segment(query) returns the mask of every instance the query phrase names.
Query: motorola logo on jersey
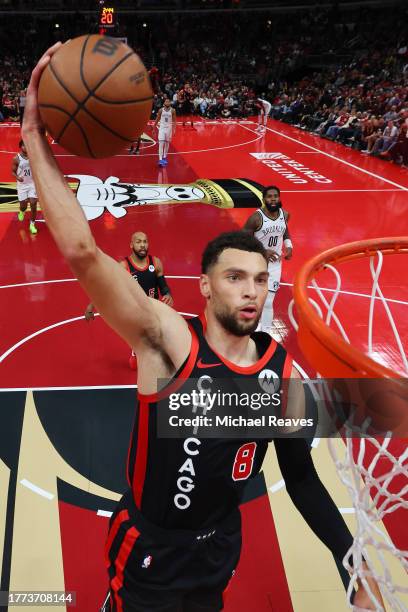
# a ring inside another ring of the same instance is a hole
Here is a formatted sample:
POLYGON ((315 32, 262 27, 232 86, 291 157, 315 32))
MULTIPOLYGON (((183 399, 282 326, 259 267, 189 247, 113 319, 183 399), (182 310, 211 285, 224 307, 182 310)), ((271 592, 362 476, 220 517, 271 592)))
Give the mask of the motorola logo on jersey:
POLYGON ((258 377, 258 381, 261 388, 267 393, 272 395, 278 391, 280 386, 280 381, 279 377, 276 372, 270 369, 264 369, 259 373, 258 377))
POLYGON ((148 268, 150 272, 154 272, 155 270, 155 269, 154 265, 150 264, 148 268))
POLYGON ((145 557, 142 564, 142 568, 145 569, 149 568, 149 567, 151 564, 153 557, 150 555, 149 555, 145 557))
POLYGON ((198 448, 202 443, 196 438, 187 438, 183 444, 184 451, 188 456, 178 471, 182 475, 177 480, 177 487, 180 492, 174 496, 174 502, 176 507, 181 510, 185 510, 191 505, 191 498, 186 494, 191 493, 195 486, 194 481, 196 474, 192 457, 196 456, 200 453, 198 448))

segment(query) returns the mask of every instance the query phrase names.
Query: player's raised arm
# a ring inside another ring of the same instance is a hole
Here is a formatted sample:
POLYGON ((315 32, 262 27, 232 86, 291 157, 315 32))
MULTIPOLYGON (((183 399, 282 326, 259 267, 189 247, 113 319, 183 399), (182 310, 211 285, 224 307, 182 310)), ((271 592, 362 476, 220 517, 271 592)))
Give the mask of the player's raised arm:
POLYGON ((93 303, 109 325, 137 351, 156 350, 171 367, 167 367, 167 371, 178 368, 186 357, 190 347, 190 333, 184 319, 173 310, 164 304, 148 298, 144 292, 121 265, 98 248, 82 210, 55 161, 45 136, 45 132, 38 109, 37 95, 39 80, 52 55, 59 49, 59 42, 45 53, 33 71, 27 94, 26 108, 22 132, 32 164, 32 170, 39 197, 47 224, 60 250, 93 303))

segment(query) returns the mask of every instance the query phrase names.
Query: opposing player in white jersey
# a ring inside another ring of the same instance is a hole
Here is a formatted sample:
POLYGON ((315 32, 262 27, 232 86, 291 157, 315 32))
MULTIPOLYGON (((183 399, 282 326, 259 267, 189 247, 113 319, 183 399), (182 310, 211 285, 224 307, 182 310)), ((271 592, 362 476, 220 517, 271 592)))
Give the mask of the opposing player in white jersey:
POLYGON ((31 214, 30 225, 29 227, 31 234, 37 234, 37 229, 35 225, 37 210, 37 204, 38 200, 33 179, 31 172, 30 164, 23 140, 20 140, 19 144, 20 152, 13 158, 12 165, 12 174, 17 178, 17 191, 20 209, 18 215, 19 221, 23 221, 28 204, 30 204, 31 214))
POLYGON ((271 103, 261 98, 257 98, 256 105, 258 109, 258 125, 257 130, 265 130, 267 125, 267 120, 272 107, 271 103))
POLYGON ((159 111, 156 118, 154 126, 156 128, 159 123, 158 139, 159 143, 159 160, 158 164, 161 166, 167 165, 167 155, 170 142, 175 132, 176 126, 176 113, 173 107, 172 109, 170 98, 165 98, 163 107, 159 111))
POLYGON ((263 310, 260 322, 260 330, 268 333, 272 333, 273 317, 273 302, 280 285, 283 245, 285 249, 284 259, 291 259, 293 247, 288 228, 289 213, 283 210, 280 195, 280 189, 275 186, 267 186, 263 192, 263 203, 262 208, 256 210, 247 220, 243 229, 252 233, 263 245, 267 251, 270 261, 268 267, 269 276, 268 285, 268 295, 263 310))

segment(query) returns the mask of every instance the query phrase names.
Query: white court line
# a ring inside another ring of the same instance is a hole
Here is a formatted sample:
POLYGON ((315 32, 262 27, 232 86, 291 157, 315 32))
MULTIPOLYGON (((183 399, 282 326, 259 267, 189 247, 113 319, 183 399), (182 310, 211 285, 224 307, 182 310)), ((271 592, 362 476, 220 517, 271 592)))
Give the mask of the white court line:
POLYGON ((32 286, 44 284, 49 284, 60 283, 77 281, 76 277, 71 279, 60 279, 45 281, 28 282, 24 283, 12 284, 8 285, 0 286, 0 289, 4 289, 16 287, 32 286))
MULTIPOLYGON (((2 363, 7 357, 21 346, 32 339, 46 332, 61 326, 74 322, 81 320, 85 320, 84 314, 83 316, 76 317, 58 322, 41 329, 27 336, 19 341, 4 352, 0 357, 0 363, 2 363)), ((179 312, 180 315, 184 316, 193 317, 198 315, 192 313, 179 312)), ((99 313, 95 313, 95 316, 99 316, 99 313)))
POLYGON ((52 500, 55 496, 55 495, 43 489, 32 483, 26 479, 22 479, 19 484, 21 484, 39 495, 49 500, 52 500))
MULTIPOLYGON (((74 282, 78 279, 57 279, 53 280, 48 280, 15 284, 0 286, 0 289, 5 289, 19 287, 64 282, 74 282)), ((370 299, 373 296, 366 294, 344 290, 342 290, 338 293, 370 299)), ((171 279, 180 279, 199 280, 200 276, 166 275, 166 278, 171 279)), ((408 301, 401 300, 390 298, 384 298, 388 302, 403 305, 408 305, 408 301)), ((321 290, 333 293, 337 289, 327 288, 320 288, 321 290)), ((292 287, 294 283, 282 282, 279 285, 292 287)), ((312 286, 308 286, 307 288, 313 290, 317 290, 312 286)), ((381 300, 381 297, 375 296, 375 300, 381 300)))
POLYGON ((322 152, 318 151, 297 151, 294 153, 299 154, 319 154, 322 152))
POLYGON ((84 319, 84 316, 80 316, 58 322, 46 327, 39 330, 27 336, 15 344, 6 351, 0 356, 0 364, 12 353, 19 347, 37 336, 50 330, 66 324, 84 319))
MULTIPOLYGON (((0 286, 0 289, 4 289, 18 287, 31 286, 33 285, 50 284, 68 282, 77 282, 77 278, 71 278, 69 279, 59 279, 44 281, 40 281, 23 283, 0 286)), ((173 279, 199 279, 199 276, 178 276, 166 275, 166 278, 173 279)))
POLYGON ((111 517, 113 513, 110 511, 109 511, 98 509, 97 514, 97 516, 107 517, 109 518, 111 517))
POLYGON ((353 508, 340 507, 338 508, 341 514, 353 514, 355 513, 355 509, 353 508))
POLYGON ((278 481, 273 485, 272 485, 267 489, 272 493, 274 493, 282 489, 283 488, 285 488, 285 481, 282 479, 278 481))
MULTIPOLYGON (((399 184, 395 182, 385 178, 379 175, 354 164, 336 156, 321 150, 298 139, 292 137, 269 127, 266 127, 266 129, 273 133, 277 135, 290 140, 305 147, 313 150, 325 156, 335 160, 363 173, 399 188, 404 191, 408 191, 408 187, 399 184)), ((252 123, 255 125, 255 122, 252 123)))
MULTIPOLYGON (((141 143, 139 150, 150 148, 158 144, 158 141, 155 141, 152 137, 152 140, 154 140, 154 142, 149 142, 149 144, 147 144, 141 143)), ((137 157, 139 157, 138 156, 132 153, 128 153, 128 157, 130 157, 131 159, 132 156, 137 157)), ((59 146, 57 142, 54 140, 52 140, 51 144, 53 145, 57 145, 59 146)))
POLYGON ((243 128, 257 135, 258 136, 257 140, 258 140, 264 137, 265 134, 263 133, 261 133, 250 128, 245 126, 245 125, 240 124, 243 128))
MULTIPOLYGON (((195 153, 203 153, 215 151, 219 151, 229 149, 246 146, 255 142, 260 138, 258 136, 257 138, 239 143, 217 147, 197 150, 181 151, 168 152, 168 156, 173 155, 183 155, 195 153)), ((148 156, 153 156, 157 157, 157 152, 153 153, 148 153, 144 154, 142 153, 138 156, 133 156, 140 158, 148 156)), ((55 157, 77 157, 71 154, 54 154, 55 157)), ((133 157, 128 154, 119 154, 112 157, 133 157)), ((241 124, 235 124, 244 127, 246 127, 241 124)))

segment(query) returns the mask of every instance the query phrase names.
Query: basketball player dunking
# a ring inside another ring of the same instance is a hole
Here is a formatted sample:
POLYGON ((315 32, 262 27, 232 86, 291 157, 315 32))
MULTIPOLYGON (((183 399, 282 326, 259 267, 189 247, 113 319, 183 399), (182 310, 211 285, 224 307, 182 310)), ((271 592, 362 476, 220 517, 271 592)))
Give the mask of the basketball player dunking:
POLYGON ((17 183, 17 191, 20 209, 18 215, 19 221, 23 221, 28 204, 30 204, 31 216, 29 228, 31 234, 37 234, 38 231, 35 224, 37 211, 37 204, 38 200, 34 182, 31 172, 30 163, 23 139, 19 143, 20 152, 13 158, 12 165, 12 174, 16 177, 17 183))
POLYGON ((260 323, 260 330, 271 334, 273 325, 273 303, 280 285, 283 245, 285 249, 285 259, 291 259, 293 247, 288 228, 289 213, 283 210, 280 195, 280 189, 275 186, 268 186, 263 191, 263 205, 248 218, 243 229, 253 234, 263 245, 267 252, 269 259, 268 269, 269 273, 268 286, 268 292, 260 323))
MULTIPOLYGON (((108 324, 135 349, 138 360, 138 405, 128 458, 129 490, 125 493, 112 517, 106 548, 106 562, 109 570, 110 610, 128 612, 215 612, 223 608, 222 596, 239 559, 241 544, 240 516, 238 508, 246 481, 260 470, 267 447, 267 440, 201 439, 194 437, 170 439, 157 437, 156 409, 161 400, 160 410, 166 410, 170 394, 176 390, 180 394, 190 378, 212 380, 216 389, 222 379, 256 379, 264 368, 273 369, 279 378, 297 375, 285 350, 266 334, 254 333, 267 295, 268 258, 264 248, 254 237, 245 232, 234 232, 220 236, 208 244, 203 254, 200 290, 206 304, 205 314, 187 323, 177 312, 161 301, 150 299, 124 268, 98 248, 82 211, 60 170, 46 141, 37 103, 38 84, 42 71, 60 45, 56 44, 44 55, 33 71, 28 91, 23 130, 47 224, 59 248, 82 285, 108 324), (158 381, 171 378, 171 387, 158 381)), ((294 439, 286 440, 277 449, 289 489, 308 522, 340 558, 350 543, 350 536, 339 513, 324 488, 316 489, 316 476, 299 461, 300 478, 292 463, 294 439)), ((304 411, 304 402, 300 393, 286 410, 300 416, 304 411)), ((356 595, 355 606, 369 601, 361 587, 356 595)))
MULTIPOLYGON (((173 306, 173 299, 164 274, 163 264, 158 257, 152 256, 148 254, 149 245, 148 238, 146 234, 142 232, 136 232, 132 235, 130 244, 131 250, 131 254, 127 257, 119 262, 131 275, 137 281, 148 297, 156 299, 160 299, 169 306, 173 306)), ((87 307, 85 313, 85 319, 90 322, 94 317, 94 307, 91 302, 87 307)), ((130 369, 137 370, 137 360, 133 349, 129 361, 130 369)))
POLYGON ((173 107, 172 109, 170 98, 166 98, 163 107, 158 112, 154 125, 154 129, 159 125, 158 137, 159 145, 159 160, 158 164, 161 166, 168 165, 167 156, 171 140, 175 133, 176 127, 176 113, 173 107))

